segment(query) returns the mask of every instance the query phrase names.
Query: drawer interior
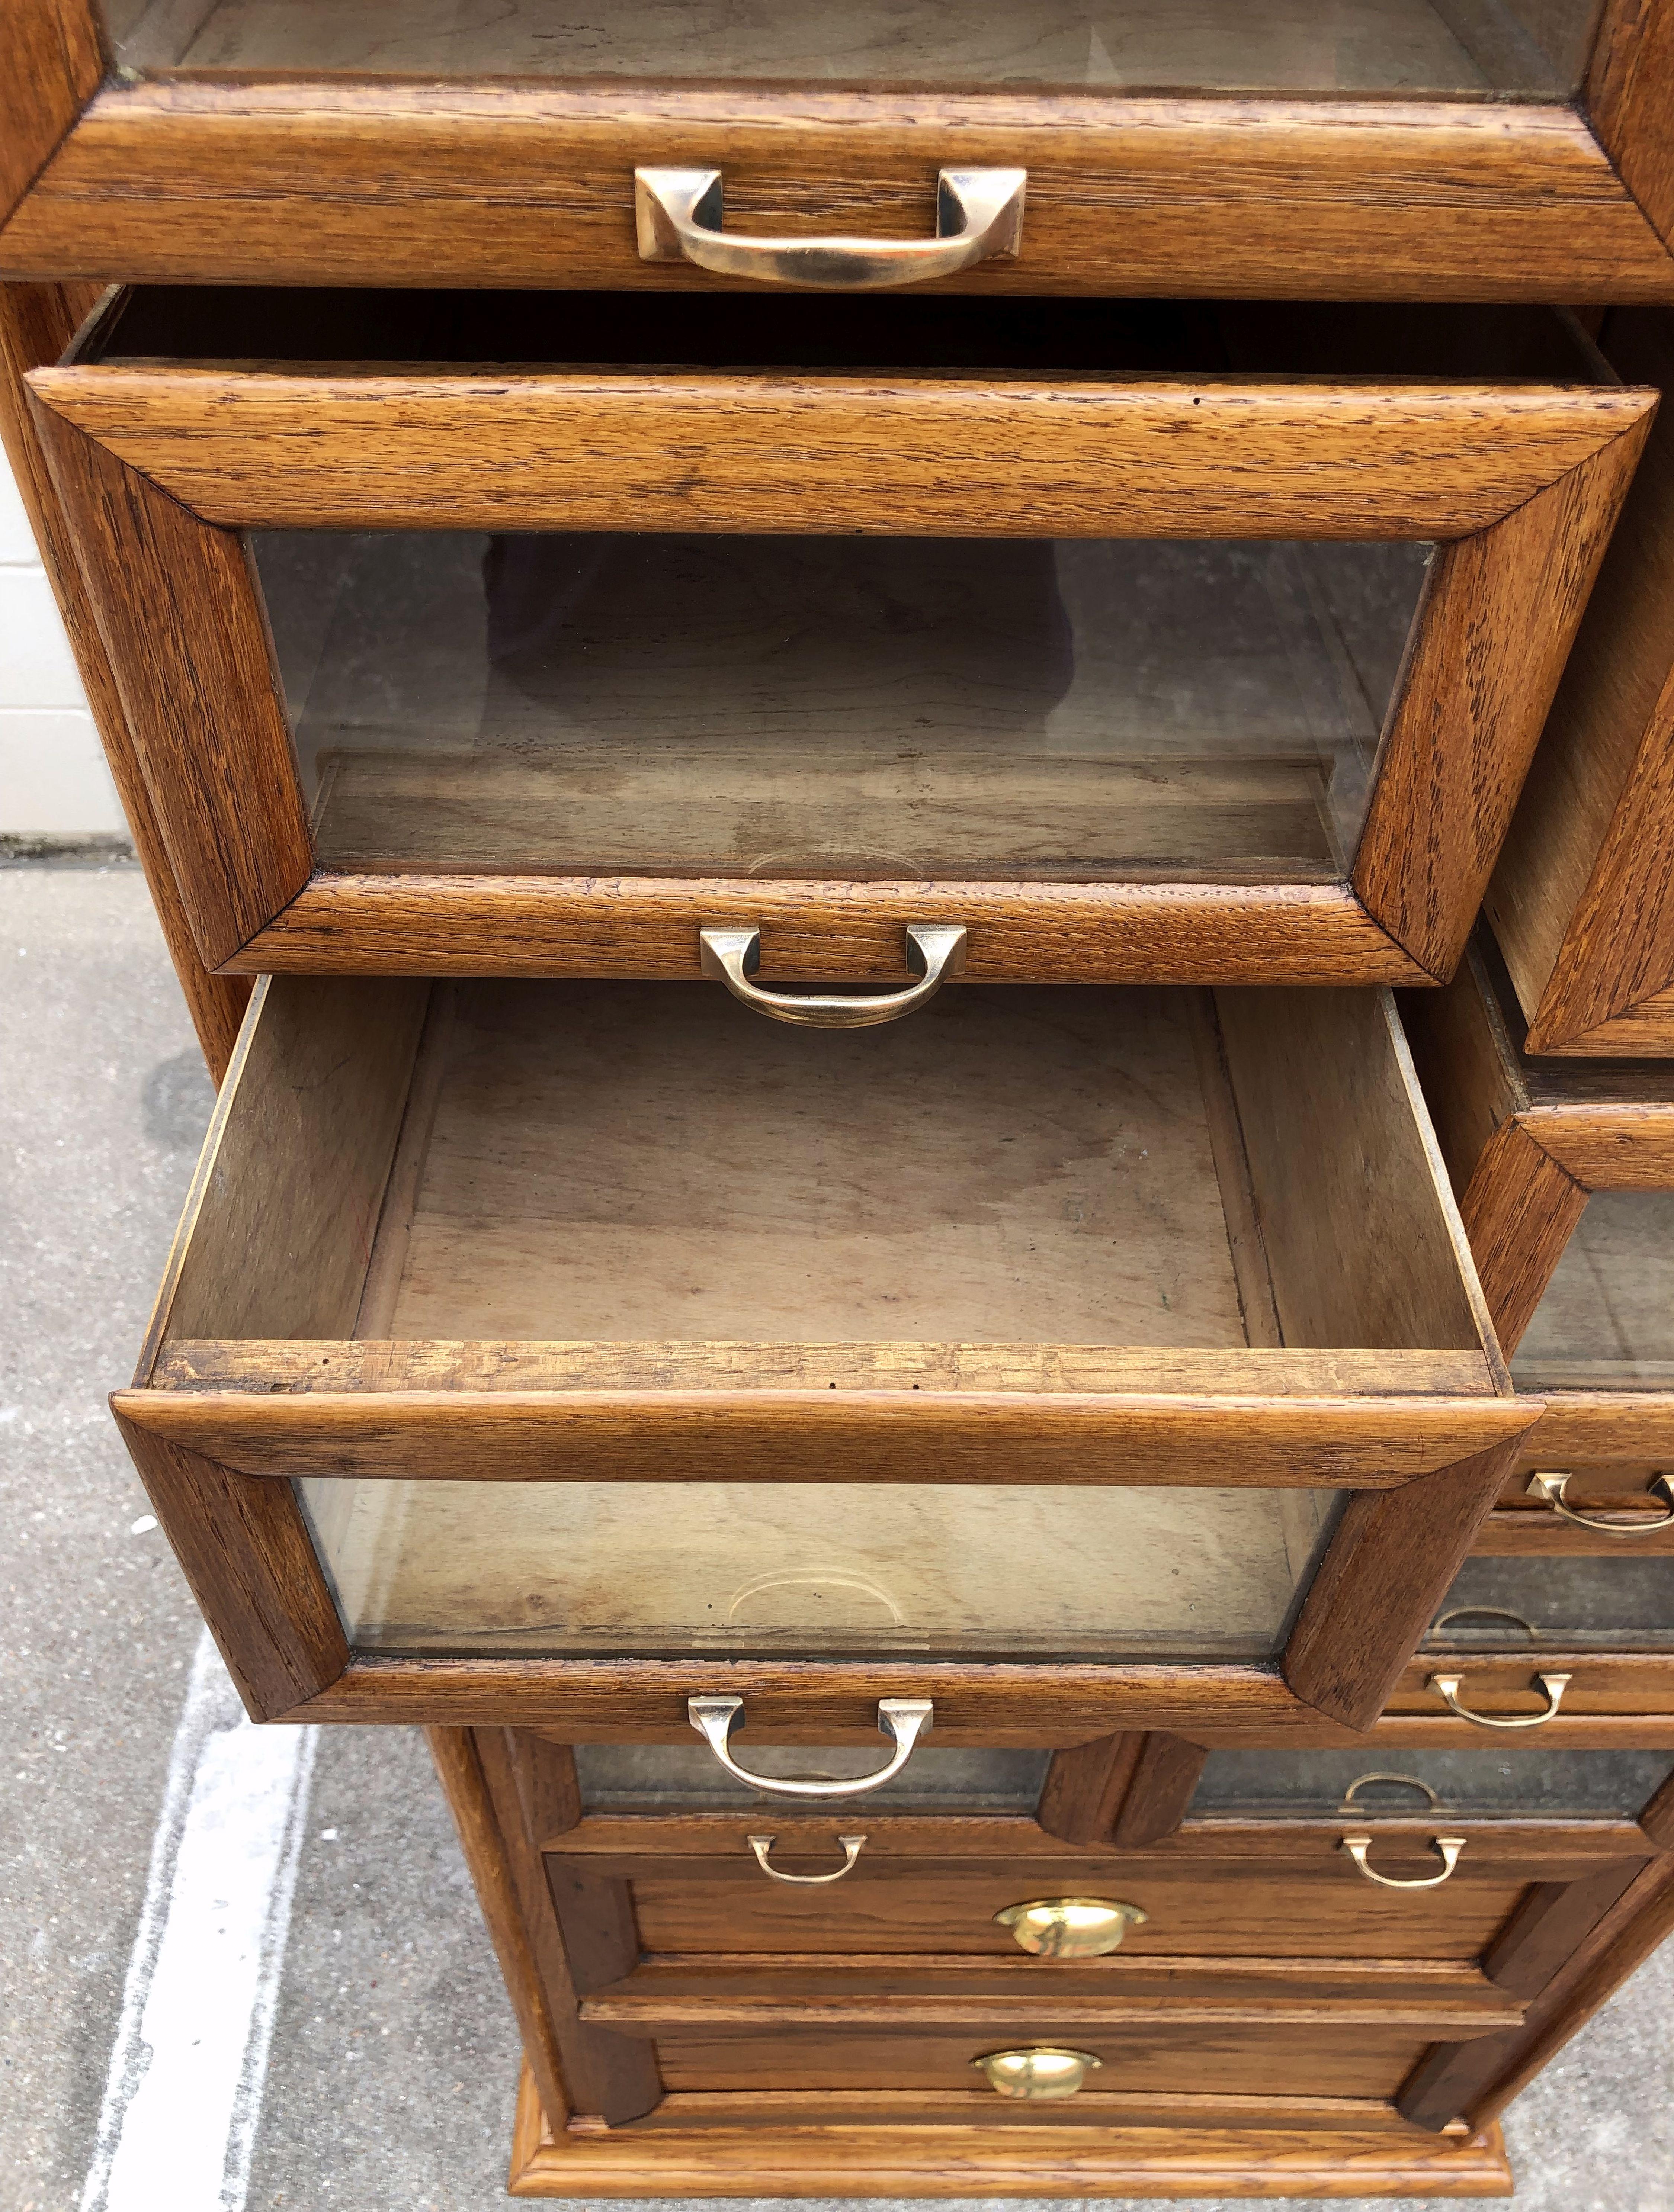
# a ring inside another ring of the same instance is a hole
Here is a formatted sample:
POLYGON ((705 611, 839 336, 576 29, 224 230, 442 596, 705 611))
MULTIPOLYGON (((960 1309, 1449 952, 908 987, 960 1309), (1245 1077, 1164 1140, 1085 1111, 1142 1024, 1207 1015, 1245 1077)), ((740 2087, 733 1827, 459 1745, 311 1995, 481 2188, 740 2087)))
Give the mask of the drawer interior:
MULTIPOLYGON (((1389 1000, 1369 993, 951 987, 912 1021, 851 1033, 765 1024, 703 987, 508 981, 412 984, 277 978, 265 991, 240 1074, 224 1103, 149 1371, 154 1389, 296 1391, 457 1390, 633 1389, 654 1431, 659 1395, 687 1407, 704 1390, 895 1391, 908 1415, 971 1395, 973 1422, 1009 1393, 1172 1387, 1340 1391, 1376 1374, 1379 1387, 1487 1392, 1490 1376, 1389 1000)), ((1279 1649, 1338 1507, 1329 1487, 1246 1486, 1210 1465, 1185 1489, 1124 1457, 1117 1480, 947 1480, 934 1449, 910 1459, 910 1480, 849 1483, 775 1461, 776 1480, 713 1480, 672 1412, 665 1456, 636 1480, 603 1480, 555 1449, 550 1481, 397 1479, 313 1475, 299 1486, 351 1638, 361 1649, 548 1653, 775 1650, 1266 1656, 1279 1649)))
POLYGON ((1628 1544, 1618 1540, 1614 1553, 1558 1553, 1533 1556, 1488 1556, 1470 1558, 1456 1577, 1424 1640, 1425 1651, 1535 1653, 1543 1646, 1649 1651, 1674 1650, 1674 1556, 1632 1557, 1628 1544))
POLYGON ((1427 544, 1213 541, 313 531, 251 533, 320 864, 326 869, 870 881, 1342 880, 1362 829, 1377 749, 1428 571, 1427 544))
POLYGON ((1378 1757, 1367 1751, 1212 1749, 1187 1813, 1187 1821, 1336 1819, 1423 1824, 1447 1815, 1466 1820, 1634 1820, 1674 1770, 1674 1753, 1628 1750, 1400 1748, 1378 1757), (1399 1773, 1381 1771, 1384 1760, 1399 1773))
POLYGON ((764 9, 742 0, 673 0, 624 9, 600 0, 557 11, 537 0, 467 0, 467 4, 392 10, 370 0, 196 0, 185 7, 149 0, 103 0, 117 58, 128 70, 298 71, 457 77, 501 76, 617 80, 650 77, 935 88, 1422 93, 1437 97, 1567 98, 1576 88, 1595 11, 1593 0, 1549 0, 1537 7, 1496 0, 1467 9, 1418 0, 1292 0, 1284 8, 1254 8, 1239 0, 1039 0, 1021 14, 1007 0, 856 0, 835 14, 804 0, 764 9))
POLYGON ((1674 1388, 1674 1191, 1605 1190, 1592 1194, 1513 1358, 1513 1375, 1523 1389, 1647 1389, 1674 1388))

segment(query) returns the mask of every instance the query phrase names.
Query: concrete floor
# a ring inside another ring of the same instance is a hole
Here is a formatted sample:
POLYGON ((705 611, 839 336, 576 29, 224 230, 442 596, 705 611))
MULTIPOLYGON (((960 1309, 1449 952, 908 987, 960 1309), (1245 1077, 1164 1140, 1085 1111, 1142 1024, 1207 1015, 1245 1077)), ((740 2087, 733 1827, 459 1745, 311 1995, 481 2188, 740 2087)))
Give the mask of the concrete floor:
MULTIPOLYGON (((10 1541, 3 1571, 0 1923, 0 2212, 70 2212, 87 2172, 170 1747, 199 1624, 160 1534, 131 1532, 148 1507, 109 1423, 103 1396, 129 1374, 210 1102, 192 1035, 137 869, 0 867, 0 1475, 10 1541)), ((248 2199, 251 2208, 352 2207, 352 2212, 491 2212, 502 2196, 517 2059, 514 2025, 421 1740, 409 1731, 325 1731, 294 1909, 248 2199)), ((1667 2212, 1674 2203, 1674 1946, 1650 1963, 1519 2103, 1508 2119, 1520 2212, 1667 2212)))

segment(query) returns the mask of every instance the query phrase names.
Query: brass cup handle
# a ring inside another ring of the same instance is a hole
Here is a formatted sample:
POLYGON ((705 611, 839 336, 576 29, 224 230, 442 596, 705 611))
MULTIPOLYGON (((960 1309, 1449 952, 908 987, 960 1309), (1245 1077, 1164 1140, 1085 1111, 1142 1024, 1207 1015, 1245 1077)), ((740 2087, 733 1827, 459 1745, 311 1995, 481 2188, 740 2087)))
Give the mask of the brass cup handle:
POLYGON ((717 169, 636 167, 634 173, 636 235, 640 258, 659 262, 684 260, 717 275, 770 283, 844 291, 875 290, 951 276, 993 257, 1014 257, 1020 252, 1026 175, 1024 169, 942 169, 938 175, 935 238, 929 240, 875 240, 849 237, 776 238, 724 233, 722 173, 717 169))
POLYGON ((749 980, 760 963, 758 929, 703 929, 699 932, 702 973, 709 980, 719 981, 743 1004, 772 1018, 797 1025, 831 1029, 863 1028, 893 1021, 920 1008, 934 996, 945 981, 963 972, 967 931, 963 927, 911 924, 906 929, 906 965, 922 979, 902 991, 874 995, 782 994, 763 989, 749 980))
POLYGON ((1424 1890, 1440 1886, 1452 1876, 1467 1839, 1456 1836, 1435 1836, 1429 1845, 1441 1859, 1442 1871, 1428 1877, 1397 1878, 1380 1874, 1370 1865, 1368 1856, 1372 1838, 1368 1834, 1342 1837, 1342 1845, 1363 1878, 1377 1885, 1397 1890, 1424 1890))
POLYGON ((1003 2097, 1022 2100, 1050 2100, 1067 2098, 1079 2092, 1088 2072, 1101 2068, 1103 2062, 1092 2053, 1057 2047, 1039 2046, 989 2053, 972 2059, 971 2064, 983 2072, 991 2087, 1003 2097))
POLYGON ((719 1762, 731 1776, 752 1790, 793 1798, 847 1799, 870 1792, 892 1779, 905 1765, 921 1734, 932 1726, 934 1701, 922 1698, 884 1698, 878 1702, 878 1727, 896 1745, 886 1765, 862 1777, 837 1778, 778 1778, 751 1773, 736 1762, 729 1749, 729 1735, 743 1717, 743 1699, 737 1696, 709 1695, 690 1697, 687 1706, 690 1723, 704 1738, 719 1762))
POLYGON ((1453 1674, 1430 1676, 1427 1686, 1437 1692, 1457 1716, 1480 1727, 1498 1729, 1527 1729, 1543 1726, 1558 1716, 1565 1690, 1574 1678, 1570 1673, 1537 1673, 1532 1680, 1549 1698, 1545 1710, 1531 1715, 1494 1716, 1471 1711, 1460 1701, 1464 1677, 1453 1674))
POLYGON ((776 1838, 775 1835, 750 1835, 746 1840, 762 1871, 775 1881, 797 1886, 823 1886, 840 1880, 851 1871, 867 1838, 864 1835, 839 1835, 836 1839, 844 1852, 843 1864, 829 1872, 819 1875, 796 1875, 779 1869, 770 1863, 769 1853, 776 1838))
POLYGON ((1525 1494, 1542 1500, 1563 1519, 1592 1531, 1629 1541, 1674 1525, 1674 1485, 1666 1473, 1655 1475, 1649 1489, 1661 1492, 1669 1509, 1656 1518, 1628 1522, 1605 1520, 1578 1511, 1564 1503, 1564 1493, 1571 1472, 1536 1472, 1531 1477, 1525 1494))

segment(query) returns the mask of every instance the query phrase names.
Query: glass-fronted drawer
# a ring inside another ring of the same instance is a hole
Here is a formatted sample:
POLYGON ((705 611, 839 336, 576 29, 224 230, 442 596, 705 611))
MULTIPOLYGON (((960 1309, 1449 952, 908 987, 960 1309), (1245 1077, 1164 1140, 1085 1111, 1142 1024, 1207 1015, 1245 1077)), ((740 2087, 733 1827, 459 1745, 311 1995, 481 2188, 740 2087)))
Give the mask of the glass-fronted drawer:
MULTIPOLYGON (((1427 1574, 1451 1570, 1531 1411, 1503 1390, 1387 995, 1347 991, 1007 990, 953 983, 912 1022, 843 1032, 755 1021, 721 994, 679 985, 277 979, 259 988, 216 1120, 136 1388, 116 1402, 180 1543, 222 1582, 228 1526, 284 1569, 273 1605, 366 1660, 660 1666, 657 1729, 685 1729, 676 1680, 713 1689, 713 1668, 888 1658, 890 1680, 849 1676, 874 1700, 915 1665, 1032 1661, 1044 1703, 1111 1727, 1085 1670, 1168 1660, 1265 1668, 1263 1696, 1368 1711, 1422 1631, 1427 1574), (200 1457, 241 1495, 199 1522, 178 1480, 200 1457), (1308 1600, 1352 1494, 1354 1531, 1312 1622, 1308 1600)), ((244 1637, 273 1619, 246 1595, 224 1600, 244 1637)))
POLYGON ((1674 1653, 1674 1558, 1578 1555, 1474 1557, 1465 1562, 1425 1637, 1425 1650, 1483 1654, 1561 1649, 1674 1653))
POLYGON ((599 1, 557 9, 543 0, 392 9, 379 0, 328 5, 301 0, 201 0, 184 9, 149 0, 105 0, 102 11, 118 63, 130 71, 328 73, 378 76, 829 84, 887 88, 1395 93, 1449 99, 1564 100, 1577 89, 1597 12, 1593 0, 1467 9, 1411 0, 1290 0, 1290 5, 1254 7, 1238 0, 1045 0, 1021 13, 1002 0, 854 0, 834 14, 799 1, 767 10, 737 0, 673 0, 624 11, 599 1))
MULTIPOLYGON (((786 1800, 766 1790, 752 1792, 721 1769, 706 1746, 580 1743, 572 1748, 581 1814, 736 1811, 758 1803, 784 1810, 786 1800)), ((1051 1755, 1045 1750, 941 1747, 932 1741, 918 1743, 903 1771, 864 1795, 865 1813, 1034 1814, 1051 1755)), ((874 1772, 880 1763, 877 1753, 856 1747, 766 1745, 750 1749, 750 1765, 772 1778, 853 1779, 874 1772)))
POLYGON ((1513 1820, 1530 1822, 1586 1820, 1633 1821, 1674 1771, 1674 1752, 1533 1747, 1434 1749, 1403 1747, 1378 1757, 1365 1751, 1212 1749, 1190 1805, 1186 1821, 1320 1820, 1390 1821, 1423 1825, 1442 1814, 1464 1820, 1513 1820))
POLYGON ((1513 1372, 1519 1388, 1528 1389, 1665 1389, 1674 1384, 1674 1190, 1602 1189, 1592 1192, 1513 1355, 1513 1372))
POLYGON ((1653 402, 1610 380, 1577 326, 1549 313, 1091 302, 860 301, 157 291, 114 305, 70 365, 36 374, 48 434, 204 959, 216 968, 696 976, 704 928, 757 932, 760 982, 901 979, 910 924, 965 929, 965 973, 985 980, 1430 982, 1463 946, 1653 402))

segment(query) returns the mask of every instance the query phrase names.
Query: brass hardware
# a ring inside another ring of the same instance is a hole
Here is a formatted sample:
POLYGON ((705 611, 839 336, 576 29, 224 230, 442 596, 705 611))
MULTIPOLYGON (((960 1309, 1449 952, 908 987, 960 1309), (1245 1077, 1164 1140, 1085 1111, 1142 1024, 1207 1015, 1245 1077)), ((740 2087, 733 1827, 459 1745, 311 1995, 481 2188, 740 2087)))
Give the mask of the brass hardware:
POLYGON ((1525 1618, 1507 1608, 1490 1606, 1467 1606, 1452 1609, 1438 1616, 1427 1632, 1426 1641, 1439 1637, 1448 1624, 1465 1619, 1494 1620, 1510 1623, 1522 1632, 1525 1640, 1531 1642, 1538 1640, 1538 1632, 1525 1618))
POLYGON ((1367 1862, 1372 1839, 1369 1835, 1343 1836, 1342 1844, 1360 1874, 1368 1881, 1383 1887, 1400 1890, 1423 1890, 1440 1886, 1452 1875, 1467 1839, 1456 1836, 1436 1836, 1431 1839, 1430 1847, 1442 1860, 1442 1872, 1431 1877, 1397 1878, 1378 1873, 1367 1862))
POLYGON ((737 1764, 729 1749, 729 1735, 743 1717, 743 1699, 737 1696, 709 1695, 688 1698, 689 1723, 703 1735, 725 1771, 750 1789, 782 1796, 826 1800, 848 1798, 867 1793, 892 1779, 905 1765, 921 1734, 928 1731, 933 1723, 934 1704, 928 1698, 884 1698, 878 1702, 878 1727, 896 1746, 885 1766, 860 1778, 826 1778, 771 1777, 752 1773, 737 1764))
POLYGON ((798 1025, 832 1029, 851 1029, 882 1024, 912 1012, 932 999, 946 981, 960 974, 965 965, 966 933, 965 927, 913 924, 906 927, 906 965, 921 980, 902 991, 872 995, 785 994, 765 991, 749 980, 759 965, 760 941, 758 929, 703 929, 699 932, 701 968, 705 978, 720 981, 745 1005, 775 1019, 798 1025))
POLYGON ((1027 171, 1021 169, 942 169, 937 178, 936 234, 933 240, 873 240, 841 236, 778 239, 724 232, 722 173, 716 169, 636 167, 634 173, 636 232, 639 257, 648 261, 685 261, 715 274, 776 284, 844 291, 874 290, 953 275, 992 257, 1016 257, 1020 248, 1027 171))
POLYGON ((1044 2046, 993 2052, 973 2059, 971 2065, 983 2071, 990 2087, 1003 2097, 1018 2100, 1041 2100, 1068 2098, 1080 2089, 1087 2072, 1099 2068, 1103 2062, 1092 2053, 1044 2046))
POLYGON ((1366 1785, 1375 1783, 1397 1784, 1412 1787, 1425 1795, 1431 1810, 1440 1810, 1441 1802, 1435 1790, 1421 1778, 1392 1772, 1366 1773, 1351 1783, 1342 1801, 1344 1809, 1354 1803, 1357 1792, 1366 1785))
POLYGON ((1666 1473, 1658 1473, 1649 1488, 1661 1492, 1669 1508, 1655 1519, 1640 1519, 1629 1522, 1605 1520, 1578 1511, 1564 1503, 1564 1491, 1573 1474, 1567 1470, 1561 1472, 1537 1472, 1532 1474, 1525 1495, 1538 1498, 1567 1521, 1597 1533, 1628 1540, 1674 1526, 1674 1483, 1666 1473))
POLYGON ((1459 1701, 1464 1678, 1457 1674, 1436 1674, 1430 1677, 1427 1686, 1437 1692, 1456 1715, 1480 1727, 1500 1729, 1527 1729, 1545 1725, 1558 1715, 1564 1692, 1574 1678, 1570 1673, 1537 1673, 1532 1680, 1549 1700, 1545 1710, 1534 1715, 1493 1716, 1471 1711, 1459 1701))
POLYGON ((994 1916, 995 1922, 1007 1929, 1022 1949, 1047 1959, 1093 1957, 1106 1954, 1119 1948, 1129 1928, 1145 1925, 1149 1916, 1139 1907, 1126 1902, 1077 1897, 1037 1900, 1006 1907, 994 1916))
POLYGON ((821 1886, 838 1881, 852 1870, 861 1850, 868 1838, 863 1835, 839 1835, 836 1840, 844 1851, 843 1863, 833 1870, 821 1875, 795 1875, 776 1869, 770 1863, 769 1854, 776 1837, 751 1835, 746 1839, 763 1872, 773 1880, 791 1885, 821 1886))

